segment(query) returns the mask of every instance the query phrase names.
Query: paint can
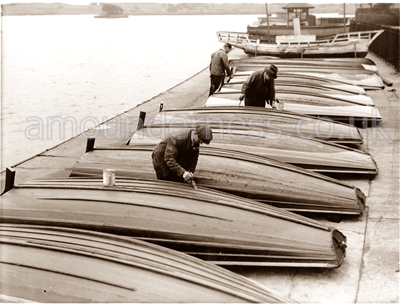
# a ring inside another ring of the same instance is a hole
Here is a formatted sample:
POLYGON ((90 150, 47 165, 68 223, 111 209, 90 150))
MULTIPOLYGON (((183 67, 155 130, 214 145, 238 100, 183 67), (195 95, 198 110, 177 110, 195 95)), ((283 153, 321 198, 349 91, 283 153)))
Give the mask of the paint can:
POLYGON ((114 186, 115 184, 115 170, 113 169, 104 169, 103 172, 103 184, 106 186, 114 186))

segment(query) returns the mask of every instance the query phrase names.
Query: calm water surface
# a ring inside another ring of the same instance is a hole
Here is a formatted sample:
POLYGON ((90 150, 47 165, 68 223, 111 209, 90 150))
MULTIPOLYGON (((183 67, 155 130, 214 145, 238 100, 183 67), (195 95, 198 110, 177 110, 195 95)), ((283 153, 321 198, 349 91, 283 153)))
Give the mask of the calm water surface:
POLYGON ((223 46, 217 41, 215 32, 219 30, 236 31, 246 31, 246 26, 257 20, 258 15, 218 16, 132 16, 128 18, 114 19, 94 18, 91 14, 82 16, 2 16, 2 113, 1 117, 2 151, 2 170, 68 139, 112 117, 130 109, 187 79, 208 66, 211 52, 223 46), (61 132, 57 121, 63 122, 61 132))

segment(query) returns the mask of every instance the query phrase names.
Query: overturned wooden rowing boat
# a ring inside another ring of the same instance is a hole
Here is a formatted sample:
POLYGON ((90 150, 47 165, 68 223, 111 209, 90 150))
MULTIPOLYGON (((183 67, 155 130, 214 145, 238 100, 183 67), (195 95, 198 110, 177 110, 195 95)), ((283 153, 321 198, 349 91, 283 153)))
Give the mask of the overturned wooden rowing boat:
POLYGON ((220 128, 229 128, 236 129, 240 127, 254 127, 260 130, 258 127, 265 128, 266 132, 270 132, 277 136, 282 135, 286 136, 291 135, 308 138, 314 138, 337 143, 363 144, 363 137, 356 126, 327 119, 319 118, 287 111, 278 111, 266 108, 235 106, 212 107, 204 107, 185 109, 167 109, 163 108, 149 123, 151 126, 158 125, 169 127, 184 125, 192 127, 199 123, 212 123, 220 128))
MULTIPOLYGON (((366 198, 360 189, 337 180, 302 168, 257 155, 237 151, 207 147, 202 147, 195 174, 197 183, 203 186, 235 194, 244 197, 250 198, 292 211, 305 212, 349 214, 360 214, 364 211, 366 198)), ((74 166, 71 173, 72 177, 100 177, 103 173, 103 169, 110 168, 114 169, 117 177, 122 178, 137 178, 156 179, 151 157, 153 146, 145 147, 124 146, 116 148, 101 149, 97 148, 83 155, 74 166)))
MULTIPOLYGON (((297 102, 291 102, 296 101, 296 97, 294 95, 292 100, 284 101, 280 103, 279 110, 283 110, 300 114, 326 118, 351 124, 356 124, 363 123, 376 125, 383 120, 379 110, 373 106, 356 105, 341 101, 337 101, 336 105, 332 103, 329 105, 325 103, 318 104, 318 98, 313 98, 314 104, 308 101, 308 104, 297 102)), ((216 93, 208 97, 204 107, 222 107, 226 106, 233 107, 244 106, 244 102, 239 101, 240 93, 216 93)))
POLYGON ((128 236, 168 247, 219 265, 244 265, 335 268, 340 266, 345 256, 346 237, 337 230, 305 217, 251 200, 209 189, 199 186, 196 190, 186 184, 154 180, 132 179, 128 180, 121 178, 117 175, 115 186, 104 186, 101 179, 73 178, 42 180, 35 180, 18 185, 3 194, 1 219, 2 223, 61 226, 128 236))
POLYGON ((0 298, 2 302, 83 303, 94 302, 117 303, 168 303, 195 302, 201 299, 205 302, 225 303, 247 302, 286 303, 292 300, 230 271, 178 252, 131 238, 84 230, 50 226, 6 224, 0 224, 0 262, 2 273, 0 298))
POLYGON ((262 65, 267 66, 265 65, 273 64, 277 66, 282 68, 287 67, 293 67, 297 68, 300 67, 304 69, 321 69, 340 68, 340 71, 353 70, 366 70, 375 72, 379 71, 374 61, 368 58, 311 58, 305 59, 295 58, 272 58, 269 56, 256 56, 258 57, 253 57, 237 59, 233 59, 229 61, 231 67, 241 66, 245 64, 262 65))
MULTIPOLYGON (((285 103, 294 103, 316 105, 357 105, 376 106, 370 96, 358 94, 352 94, 333 89, 323 88, 324 87, 304 86, 295 85, 290 84, 290 85, 275 85, 276 93, 276 98, 285 103)), ((223 85, 219 91, 214 93, 217 95, 220 93, 241 93, 242 88, 242 84, 235 83, 228 83, 223 85)))
MULTIPOLYGON (((321 77, 305 75, 287 74, 279 74, 279 77, 275 81, 276 86, 280 85, 283 86, 294 85, 298 85, 303 87, 307 87, 326 88, 333 89, 344 92, 355 94, 366 94, 366 88, 356 85, 346 83, 346 82, 328 79, 321 77)), ((250 74, 246 73, 240 74, 234 74, 232 79, 230 79, 229 84, 243 84, 250 74)), ((369 89, 376 89, 375 85, 369 89)), ((265 67, 260 67, 261 69, 265 67)))
MULTIPOLYGON (((213 131, 213 136, 212 147, 244 152, 267 157, 283 162, 299 166, 316 172, 325 173, 374 174, 378 174, 378 169, 374 160, 369 154, 362 151, 341 145, 319 140, 307 138, 289 134, 273 134, 260 127, 253 127, 253 128, 228 125, 220 127, 218 123, 209 123, 213 131)), ((127 143, 133 146, 155 146, 168 135, 173 135, 175 131, 187 127, 187 123, 180 125, 150 125, 136 131, 127 143)), ((191 126, 195 128, 196 123, 191 126)))
POLYGON ((234 76, 231 82, 238 82, 243 81, 253 72, 257 70, 262 70, 271 64, 273 64, 278 67, 279 71, 276 81, 276 85, 293 81, 292 77, 303 77, 308 78, 308 85, 316 85, 322 82, 333 84, 338 87, 345 85, 354 87, 357 86, 369 90, 384 89, 384 84, 382 78, 378 75, 378 70, 374 62, 365 58, 359 59, 354 58, 350 59, 327 59, 321 60, 315 59, 284 59, 261 56, 261 57, 244 58, 230 61, 230 65, 234 76))
MULTIPOLYGON (((378 74, 374 73, 370 73, 348 74, 334 73, 318 71, 304 71, 298 70, 296 71, 279 71, 279 75, 278 79, 282 77, 283 79, 290 78, 295 76, 302 77, 313 78, 317 79, 324 78, 328 81, 343 83, 349 85, 356 85, 361 87, 367 90, 373 90, 382 89, 385 87, 382 78, 378 74)), ((266 66, 261 66, 258 68, 255 67, 245 71, 238 71, 233 75, 237 79, 244 80, 256 70, 263 70, 266 66)))
MULTIPOLYGON (((282 82, 278 83, 275 83, 275 88, 277 93, 294 92, 317 94, 324 94, 328 96, 333 96, 338 95, 342 97, 355 97, 367 100, 370 105, 373 105, 373 102, 371 102, 371 98, 365 94, 361 94, 357 92, 353 92, 349 90, 340 88, 341 87, 330 85, 319 85, 317 86, 303 83, 282 82)), ((241 91, 244 82, 232 81, 223 85, 221 92, 234 91, 241 91)), ((360 104, 366 104, 366 101, 364 101, 360 104)))

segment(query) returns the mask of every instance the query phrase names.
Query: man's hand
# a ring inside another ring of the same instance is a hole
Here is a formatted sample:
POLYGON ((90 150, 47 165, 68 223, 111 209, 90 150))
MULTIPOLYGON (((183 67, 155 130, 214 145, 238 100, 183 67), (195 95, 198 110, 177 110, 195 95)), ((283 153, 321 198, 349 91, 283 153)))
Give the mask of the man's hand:
POLYGON ((182 176, 185 181, 185 182, 190 183, 191 181, 194 177, 193 173, 189 172, 190 171, 185 171, 182 176))
POLYGON ((274 100, 272 102, 272 108, 275 109, 279 109, 280 106, 279 101, 278 99, 274 100))
POLYGON ((241 102, 244 98, 245 97, 244 94, 241 94, 239 98, 239 99, 241 102))

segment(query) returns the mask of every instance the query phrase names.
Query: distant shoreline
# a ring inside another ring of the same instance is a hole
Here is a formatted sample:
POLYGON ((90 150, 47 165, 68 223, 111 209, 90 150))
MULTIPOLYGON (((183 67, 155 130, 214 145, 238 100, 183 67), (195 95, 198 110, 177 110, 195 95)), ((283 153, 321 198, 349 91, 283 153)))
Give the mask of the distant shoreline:
MULTIPOLYGON (((123 15, 218 15, 241 15, 252 14, 265 15, 266 11, 265 4, 255 3, 181 3, 174 4, 163 3, 114 3, 123 9, 123 15)), ((86 5, 75 5, 60 3, 14 3, 10 4, 5 4, 1 5, 2 11, 2 16, 40 15, 102 15, 102 5, 97 5, 97 3, 93 3, 86 5)), ((310 13, 334 13, 343 14, 343 4, 314 4, 315 8, 311 9, 310 13)), ((267 5, 269 14, 286 11, 281 8, 286 4, 282 3, 272 3, 267 5)), ((346 14, 355 15, 355 5, 346 5, 346 14)))

